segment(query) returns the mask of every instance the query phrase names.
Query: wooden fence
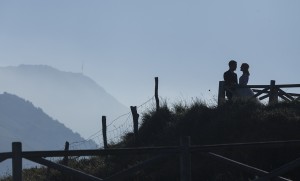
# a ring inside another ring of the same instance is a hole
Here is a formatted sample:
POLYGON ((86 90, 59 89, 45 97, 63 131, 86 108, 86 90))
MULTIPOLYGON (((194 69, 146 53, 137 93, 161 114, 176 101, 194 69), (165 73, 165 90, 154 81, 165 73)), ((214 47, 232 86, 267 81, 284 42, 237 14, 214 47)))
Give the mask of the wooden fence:
MULTIPOLYGON (((22 181, 22 159, 24 158, 42 165, 59 170, 65 173, 83 178, 85 180, 95 180, 93 181, 103 180, 114 181, 121 176, 125 176, 142 166, 144 167, 162 157, 161 155, 156 158, 151 159, 146 161, 140 166, 135 167, 116 175, 109 178, 103 179, 97 178, 91 175, 85 174, 77 170, 67 167, 68 159, 69 156, 90 156, 103 155, 126 154, 130 154, 139 153, 144 150, 145 153, 150 152, 153 150, 161 150, 161 154, 169 153, 171 150, 164 148, 125 149, 108 149, 107 132, 106 116, 102 116, 102 127, 103 143, 104 149, 96 150, 69 150, 69 142, 66 142, 64 151, 50 151, 30 152, 26 152, 22 151, 22 145, 20 142, 16 142, 12 143, 12 152, 0 153, 0 163, 8 159, 12 159, 13 175, 13 181, 22 181), (63 164, 54 163, 48 160, 44 159, 46 157, 63 157, 63 164)), ((136 105, 130 107, 132 113, 133 121, 133 129, 135 144, 138 145, 138 122, 139 116, 136 105)), ((158 84, 159 80, 158 77, 155 77, 155 85, 154 96, 156 103, 156 110, 158 111, 160 107, 158 92, 158 84)), ((170 152, 172 153, 177 153, 176 148, 170 152)))
MULTIPOLYGON (((269 172, 238 162, 212 152, 215 151, 234 148, 257 147, 273 147, 290 145, 291 146, 300 146, 300 140, 264 142, 244 143, 210 145, 191 145, 189 136, 181 138, 179 146, 159 147, 115 148, 109 148, 107 142, 106 116, 102 116, 102 124, 104 147, 103 149, 85 150, 69 150, 69 143, 67 142, 63 151, 23 151, 21 142, 16 142, 12 143, 12 152, 0 153, 0 163, 8 159, 12 159, 12 171, 13 181, 22 181, 22 159, 26 159, 31 161, 62 172, 71 176, 75 176, 87 181, 117 181, 134 174, 136 172, 152 165, 163 159, 177 155, 181 156, 180 157, 179 165, 180 169, 180 181, 192 181, 191 154, 197 152, 213 159, 258 176, 261 176, 254 181, 266 181, 272 179, 283 181, 290 181, 290 180, 279 176, 285 173, 300 166, 300 158, 297 159, 284 165, 279 168, 269 172), (68 166, 68 158, 71 156, 95 156, 118 155, 127 155, 129 154, 151 154, 153 157, 129 168, 106 178, 98 178, 92 175, 74 169, 68 166), (55 163, 44 158, 63 157, 63 164, 55 163)), ((300 84, 276 85, 273 79, 269 85, 257 85, 237 86, 237 88, 251 88, 256 94, 253 96, 262 100, 269 97, 269 103, 277 103, 279 97, 286 101, 300 101, 300 94, 292 93, 287 93, 281 89, 284 88, 291 88, 300 87, 300 84)), ((136 145, 138 145, 138 121, 139 115, 134 105, 131 109, 134 124, 133 129, 136 145)), ((225 102, 225 94, 226 88, 223 81, 219 81, 219 88, 218 103, 219 105, 225 102)), ((159 110, 158 87, 158 79, 156 76, 155 81, 155 89, 156 109, 159 110)))
POLYGON ((56 170, 60 171, 67 175, 74 176, 86 181, 117 181, 132 175, 138 171, 150 166, 163 159, 177 155, 180 155, 179 168, 180 166, 180 181, 192 181, 191 163, 192 161, 191 154, 196 152, 204 155, 208 157, 252 174, 260 177, 254 181, 268 181, 271 179, 282 181, 292 181, 288 179, 280 176, 296 168, 300 167, 300 158, 290 162, 270 172, 265 171, 231 159, 212 152, 220 150, 236 148, 252 148, 250 147, 261 148, 270 147, 274 148, 284 146, 300 146, 300 140, 281 141, 263 142, 240 143, 228 144, 206 145, 190 145, 190 137, 182 137, 179 146, 157 147, 120 148, 111 149, 80 150, 50 151, 23 151, 21 142, 16 142, 12 143, 12 152, 0 153, 0 162, 1 162, 7 159, 12 159, 13 181, 22 181, 22 160, 23 158, 56 170), (44 158, 55 157, 84 156, 95 156, 118 155, 128 155, 130 154, 149 154, 154 155, 153 157, 129 168, 106 178, 98 178, 92 175, 87 174, 67 166, 67 161, 63 164, 52 162, 44 158))
MULTIPOLYGON (((138 133, 139 121, 138 123, 139 117, 139 115, 137 110, 137 106, 130 106, 130 108, 133 120, 133 131, 135 144, 137 145, 139 144, 138 133)), ((108 148, 107 131, 107 121, 106 116, 102 116, 102 130, 103 140, 104 148, 108 148)), ((156 110, 157 112, 160 108, 160 102, 158 92, 158 86, 159 78, 157 77, 155 77, 155 85, 154 96, 155 100, 156 110)))
MULTIPOLYGON (((253 97, 254 98, 259 98, 257 99, 262 100, 268 98, 269 98, 269 104, 279 103, 278 102, 278 98, 280 98, 284 100, 285 101, 300 101, 300 94, 296 93, 288 93, 281 89, 284 88, 300 88, 300 84, 287 84, 277 85, 275 84, 275 80, 271 80, 269 85, 248 85, 244 86, 238 85, 236 87, 237 89, 242 88, 251 88, 254 93, 255 93, 253 97)), ((218 101, 218 105, 220 105, 224 103, 226 99, 225 96, 226 89, 227 89, 224 83, 224 81, 220 81, 219 84, 218 101)))

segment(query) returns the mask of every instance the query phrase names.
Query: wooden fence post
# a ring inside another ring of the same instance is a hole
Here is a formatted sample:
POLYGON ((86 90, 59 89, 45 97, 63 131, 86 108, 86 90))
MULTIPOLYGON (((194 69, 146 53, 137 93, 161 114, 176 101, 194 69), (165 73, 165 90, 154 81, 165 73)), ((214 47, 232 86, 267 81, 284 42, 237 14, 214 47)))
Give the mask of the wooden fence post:
POLYGON ((156 107, 156 111, 158 111, 160 107, 159 101, 158 90, 158 77, 155 77, 155 93, 156 107))
POLYGON ((270 89, 269 102, 270 106, 272 104, 278 103, 278 90, 275 85, 275 80, 271 80, 270 85, 270 89))
POLYGON ((107 147, 108 149, 107 138, 107 133, 106 120, 106 116, 102 116, 102 128, 103 142, 105 150, 107 147))
POLYGON ((22 146, 21 142, 13 142, 12 145, 12 160, 13 174, 13 181, 22 181, 22 146))
MULTIPOLYGON (((68 141, 65 142, 65 147, 64 152, 65 150, 65 155, 63 159, 63 165, 68 166, 69 156, 68 157, 69 145, 70 145, 68 141)), ((70 180, 70 178, 67 174, 63 173, 62 177, 63 175, 63 180, 68 181, 70 180)))
POLYGON ((218 105, 223 105, 221 104, 225 103, 225 94, 224 81, 219 81, 219 85, 218 98, 218 105))
POLYGON ((134 133, 134 137, 136 144, 138 141, 138 124, 139 114, 137 112, 137 107, 135 106, 130 106, 130 108, 132 113, 133 119, 133 126, 134 130, 133 128, 134 133))
POLYGON ((186 137, 181 137, 180 142, 181 149, 180 162, 180 181, 191 181, 191 161, 190 144, 190 137, 188 136, 184 136, 186 137))
POLYGON ((69 159, 68 160, 69 156, 68 158, 68 153, 67 153, 69 150, 69 143, 67 140, 65 143, 65 149, 64 150, 66 153, 63 159, 63 163, 64 165, 68 165, 68 163, 69 159))

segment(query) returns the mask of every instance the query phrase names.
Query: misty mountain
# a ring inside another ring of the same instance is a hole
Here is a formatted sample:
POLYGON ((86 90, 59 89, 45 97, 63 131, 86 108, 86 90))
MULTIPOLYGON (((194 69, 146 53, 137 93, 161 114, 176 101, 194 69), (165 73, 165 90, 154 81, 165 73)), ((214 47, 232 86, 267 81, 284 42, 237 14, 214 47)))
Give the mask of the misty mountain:
MULTIPOLYGON (((45 113, 43 111, 41 108, 34 107, 32 103, 17 96, 8 93, 0 94, 0 152, 11 151, 11 142, 22 142, 23 150, 57 150, 64 149, 65 142, 67 141, 71 143, 76 142, 85 141, 79 134, 74 132, 63 124, 53 119, 45 113)), ((89 148, 95 148, 98 146, 94 143, 89 141, 89 148)))
MULTIPOLYGON (((26 151, 51 150, 63 150, 67 140, 70 144, 70 149, 93 149, 97 148, 96 142, 90 141, 85 141, 79 134, 74 132, 63 124, 53 119, 49 116, 40 108, 35 107, 32 103, 17 96, 8 93, 0 94, 0 152, 11 152, 12 148, 12 142, 22 142, 22 149, 26 151), (79 142, 85 142, 84 148, 80 148, 79 142)), ((7 160, 0 163, 0 176, 11 170, 11 160, 7 160)), ((24 160, 24 168, 36 165, 31 162, 24 160)))
POLYGON ((61 71, 46 65, 22 65, 15 67, 0 67, 0 91, 12 93, 32 102, 36 106, 41 108, 50 116, 58 120, 65 125, 86 138, 90 136, 101 129, 101 118, 103 115, 107 116, 107 120, 109 121, 129 111, 126 107, 119 102, 94 81, 88 77, 80 73, 74 73, 61 71))

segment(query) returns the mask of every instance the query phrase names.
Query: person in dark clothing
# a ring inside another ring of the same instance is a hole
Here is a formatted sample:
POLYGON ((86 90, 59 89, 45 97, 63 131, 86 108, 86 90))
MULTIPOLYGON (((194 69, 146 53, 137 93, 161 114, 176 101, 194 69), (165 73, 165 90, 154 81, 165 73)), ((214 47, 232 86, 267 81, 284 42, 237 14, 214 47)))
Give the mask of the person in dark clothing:
POLYGON ((229 101, 230 100, 231 100, 233 96, 233 92, 235 91, 235 86, 238 84, 237 75, 234 71, 236 70, 237 66, 237 62, 233 60, 230 60, 228 66, 229 64, 229 70, 225 72, 223 76, 224 80, 226 95, 229 101))

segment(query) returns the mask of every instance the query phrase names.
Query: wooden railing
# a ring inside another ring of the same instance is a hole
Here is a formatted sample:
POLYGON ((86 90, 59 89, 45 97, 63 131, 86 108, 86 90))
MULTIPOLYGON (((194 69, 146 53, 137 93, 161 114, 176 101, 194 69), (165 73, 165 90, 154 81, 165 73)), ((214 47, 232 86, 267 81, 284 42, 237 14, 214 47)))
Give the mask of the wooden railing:
MULTIPOLYGON (((278 102, 279 98, 280 98, 285 101, 300 101, 300 94, 296 93, 288 93, 281 89, 284 88, 300 88, 300 84, 285 84, 277 85, 275 84, 275 80, 271 80, 269 85, 248 85, 244 86, 238 85, 235 87, 236 89, 243 88, 250 88, 255 93, 253 97, 254 98, 259 98, 257 99, 262 100, 268 98, 269 98, 269 104, 279 103, 278 102)), ((218 101, 218 105, 219 105, 223 104, 226 100, 225 94, 226 90, 228 91, 224 83, 224 81, 220 81, 219 84, 218 101)))
POLYGON ((209 145, 190 145, 190 137, 181 137, 180 146, 154 147, 125 148, 111 149, 81 150, 51 151, 22 151, 22 144, 19 142, 12 143, 12 152, 4 153, 0 153, 0 162, 1 162, 7 159, 12 159, 13 181, 22 181, 22 160, 23 158, 60 171, 71 176, 75 176, 86 181, 117 181, 134 174, 136 172, 143 169, 171 156, 180 155, 180 181, 192 181, 191 154, 196 152, 213 159, 260 177, 254 181, 266 181, 272 179, 283 181, 292 181, 288 179, 280 176, 300 166, 300 158, 290 162, 270 172, 265 171, 231 159, 215 153, 213 152, 220 150, 237 148, 253 148, 251 147, 260 148, 271 147, 273 148, 285 146, 300 146, 300 140, 281 141, 263 142, 240 143, 209 145), (89 174, 84 173, 69 167, 66 162, 65 165, 49 161, 44 158, 51 157, 86 156, 124 155, 128 155, 131 154, 150 154, 154 155, 153 157, 129 168, 106 178, 102 179, 89 174))

